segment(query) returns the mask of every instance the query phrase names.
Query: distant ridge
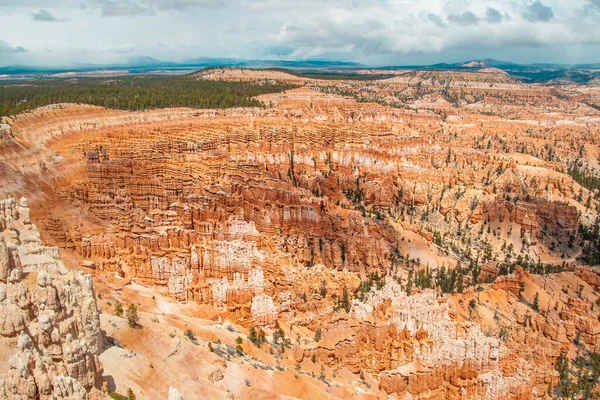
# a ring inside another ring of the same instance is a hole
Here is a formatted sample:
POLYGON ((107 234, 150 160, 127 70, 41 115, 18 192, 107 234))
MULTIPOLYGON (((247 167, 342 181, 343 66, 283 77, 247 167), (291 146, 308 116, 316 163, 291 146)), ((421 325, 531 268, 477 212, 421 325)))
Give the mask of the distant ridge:
POLYGON ((491 59, 486 59, 482 60, 472 60, 464 62, 451 64, 445 63, 440 63, 431 65, 417 66, 397 66, 381 67, 382 70, 422 70, 441 71, 445 70, 456 71, 488 72, 492 69, 496 69, 526 83, 578 84, 586 84, 589 82, 596 82, 600 76, 600 64, 580 64, 576 65, 560 64, 533 64, 523 65, 510 62, 491 59))
POLYGON ((131 74, 184 73, 211 67, 258 68, 281 68, 300 71, 305 70, 350 70, 369 69, 382 71, 399 70, 447 70, 481 72, 491 73, 496 69, 526 83, 583 84, 590 82, 597 82, 600 77, 600 63, 572 65, 564 64, 534 64, 524 65, 494 59, 472 60, 456 63, 439 63, 431 65, 369 66, 354 62, 330 60, 264 60, 258 59, 248 60, 232 58, 215 58, 205 57, 193 58, 180 63, 158 60, 151 57, 136 57, 123 64, 102 65, 94 64, 80 64, 72 66, 58 67, 10 66, 0 68, 0 78, 9 79, 25 79, 49 77, 59 77, 63 74, 68 73, 72 75, 91 76, 96 71, 103 71, 105 75, 109 75, 113 70, 115 75, 131 74))
POLYGON ((227 58, 195 58, 187 61, 181 65, 199 66, 197 65, 220 67, 234 67, 257 68, 268 68, 273 67, 297 69, 308 68, 363 68, 367 66, 359 63, 340 61, 318 60, 303 60, 299 61, 287 60, 243 60, 227 58))
POLYGON ((151 57, 135 57, 125 63, 119 64, 109 64, 105 65, 95 64, 78 64, 69 66, 49 67, 23 66, 14 66, 0 67, 0 74, 49 73, 74 72, 107 69, 127 69, 133 72, 150 68, 154 69, 167 68, 191 68, 224 67, 263 68, 268 68, 272 67, 279 68, 301 69, 324 68, 363 68, 367 66, 359 63, 333 60, 302 60, 298 61, 290 60, 246 60, 230 58, 211 58, 203 57, 192 59, 179 63, 158 60, 151 57))

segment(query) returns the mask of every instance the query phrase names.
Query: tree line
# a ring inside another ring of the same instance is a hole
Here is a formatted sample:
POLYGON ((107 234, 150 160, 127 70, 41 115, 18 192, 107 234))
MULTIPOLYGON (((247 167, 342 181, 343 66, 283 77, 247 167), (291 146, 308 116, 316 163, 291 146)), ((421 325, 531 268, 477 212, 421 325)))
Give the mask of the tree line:
POLYGON ((8 81, 0 82, 0 117, 22 113, 42 106, 59 103, 79 103, 132 111, 161 108, 181 107, 204 108, 262 107, 265 105, 253 97, 263 94, 281 92, 297 86, 274 82, 230 82, 198 80, 190 76, 162 76, 140 75, 119 77, 55 79, 51 78, 22 81, 8 81))

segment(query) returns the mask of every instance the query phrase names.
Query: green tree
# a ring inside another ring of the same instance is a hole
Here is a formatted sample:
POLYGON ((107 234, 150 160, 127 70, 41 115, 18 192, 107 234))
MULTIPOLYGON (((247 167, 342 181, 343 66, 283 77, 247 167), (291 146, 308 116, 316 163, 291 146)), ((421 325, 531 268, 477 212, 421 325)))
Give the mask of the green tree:
POLYGON ((569 359, 562 353, 561 353, 555 365, 555 369, 559 374, 559 381, 556 387, 557 393, 559 397, 570 398, 573 394, 573 385, 571 381, 569 359))
POLYGON ((255 346, 260 347, 264 343, 266 343, 266 336, 264 331, 262 328, 256 329, 255 327, 251 327, 249 333, 248 338, 255 346))
POLYGON ((406 286, 406 292, 408 296, 410 296, 412 291, 413 281, 413 271, 412 267, 409 271, 408 278, 406 286))
POLYGON ((194 333, 190 330, 192 329, 187 329, 184 334, 190 341, 194 342, 196 341, 196 337, 194 333))
POLYGON ((195 76, 146 76, 116 77, 109 83, 103 78, 51 79, 37 79, 24 84, 10 81, 0 82, 0 116, 18 114, 45 105, 57 103, 82 103, 111 108, 125 109, 133 111, 156 108, 179 107, 212 108, 225 108, 241 106, 261 107, 265 105, 254 97, 261 94, 281 92, 296 87, 293 85, 278 83, 225 82, 211 81, 199 79, 195 76))
POLYGON ((315 332, 314 340, 317 342, 320 342, 318 341, 322 340, 322 330, 319 326, 315 332))
POLYGON ((341 308, 343 308, 347 313, 350 312, 351 307, 349 299, 348 292, 346 287, 344 287, 343 292, 341 303, 341 308))
POLYGON ((477 306, 476 300, 475 299, 471 299, 469 302, 469 308, 473 310, 475 310, 477 306))
POLYGON ((277 342, 278 344, 280 339, 284 339, 285 338, 285 334, 283 330, 284 329, 278 328, 280 329, 276 329, 273 333, 273 342, 277 344, 277 342))
POLYGON ((132 388, 128 388, 127 393, 127 399, 130 400, 135 400, 136 398, 136 397, 132 390, 130 389, 132 388))
POLYGON ((129 327, 131 328, 135 328, 138 324, 138 315, 137 306, 134 304, 130 304, 128 308, 127 307, 126 315, 129 327))
POLYGON ((251 327, 249 331, 248 338, 250 341, 256 345, 257 335, 255 327, 251 327))
POLYGON ((261 328, 259 328, 257 336, 258 344, 259 348, 262 344, 267 342, 266 337, 266 335, 263 329, 261 328))
POLYGON ((320 294, 323 299, 327 298, 326 297, 327 293, 327 287, 325 279, 324 281, 323 279, 321 283, 320 294))
POLYGON ((463 270, 461 264, 459 260, 457 267, 456 266, 457 274, 457 291, 458 293, 462 293, 463 291, 463 270))
POLYGON ((244 353, 243 346, 242 348, 241 344, 237 344, 236 349, 236 350, 238 356, 242 356, 244 353))
POLYGON ((122 317, 123 313, 123 309, 122 304, 119 300, 116 300, 114 304, 114 315, 118 317, 122 317))
POLYGON ((539 312, 539 293, 536 292, 536 294, 534 298, 533 305, 533 309, 537 312, 539 312))

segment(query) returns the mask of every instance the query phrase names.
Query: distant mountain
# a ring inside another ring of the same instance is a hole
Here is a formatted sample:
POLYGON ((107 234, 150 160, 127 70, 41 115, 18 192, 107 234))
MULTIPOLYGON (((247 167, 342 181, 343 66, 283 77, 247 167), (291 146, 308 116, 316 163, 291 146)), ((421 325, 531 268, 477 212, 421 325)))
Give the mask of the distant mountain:
POLYGON ((215 58, 203 57, 190 59, 180 63, 158 60, 152 57, 135 57, 125 63, 104 65, 94 64, 78 64, 70 66, 56 67, 14 66, 0 67, 0 75, 43 75, 70 72, 86 72, 98 70, 126 70, 132 73, 146 73, 155 70, 200 69, 209 67, 268 68, 311 69, 346 68, 365 68, 366 66, 360 63, 330 60, 302 60, 298 61, 286 60, 249 60, 230 58, 215 58))
POLYGON ((147 67, 151 66, 154 67, 177 66, 177 63, 171 62, 161 61, 151 57, 134 57, 126 64, 123 66, 138 67, 147 67))
POLYGON ((576 65, 543 63, 523 65, 510 62, 491 59, 477 60, 471 60, 459 63, 440 63, 431 65, 409 66, 392 66, 372 67, 353 62, 329 60, 248 60, 232 58, 217 58, 203 57, 190 59, 180 63, 163 61, 150 57, 136 57, 123 64, 104 65, 90 64, 82 64, 66 67, 48 67, 16 66, 0 67, 0 77, 25 79, 52 76, 69 72, 78 73, 82 76, 94 76, 98 71, 102 71, 102 75, 107 75, 107 71, 115 71, 115 75, 154 73, 179 73, 213 67, 262 68, 282 68, 299 71, 304 70, 312 70, 316 71, 335 70, 371 69, 380 71, 399 70, 428 70, 435 71, 448 70, 482 72, 491 73, 495 72, 507 74, 526 83, 585 84, 589 82, 597 82, 600 78, 600 64, 582 64, 576 65))
POLYGON ((303 60, 299 61, 285 60, 245 60, 229 58, 206 58, 202 57, 185 61, 183 65, 196 66, 232 67, 259 68, 280 68, 301 69, 324 68, 363 68, 365 65, 353 62, 322 60, 303 60))
POLYGON ((485 68, 489 67, 489 65, 482 61, 469 61, 471 62, 462 63, 461 66, 469 68, 485 68))
POLYGON ((523 65, 510 62, 491 59, 473 60, 454 64, 442 63, 430 65, 414 66, 399 66, 381 67, 380 70, 422 70, 441 71, 445 70, 483 72, 491 73, 495 69, 512 77, 526 83, 578 84, 586 84, 590 82, 597 82, 600 78, 600 64, 582 64, 576 65, 540 63, 523 65))
POLYGON ((600 63, 595 63, 593 64, 577 64, 572 66, 572 68, 577 69, 600 69, 600 63))

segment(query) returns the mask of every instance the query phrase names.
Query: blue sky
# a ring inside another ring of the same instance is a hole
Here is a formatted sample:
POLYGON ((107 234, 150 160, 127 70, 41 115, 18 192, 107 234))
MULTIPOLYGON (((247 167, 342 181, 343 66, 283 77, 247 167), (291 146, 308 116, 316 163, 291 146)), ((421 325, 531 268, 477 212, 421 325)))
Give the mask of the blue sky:
POLYGON ((168 61, 180 61, 200 57, 229 57, 249 59, 331 59, 355 61, 375 65, 423 64, 493 58, 525 63, 544 62, 579 63, 600 61, 600 0, 478 0, 168 0, 0 0, 0 65, 68 65, 78 63, 110 64, 127 62, 135 57, 146 56, 168 61))

